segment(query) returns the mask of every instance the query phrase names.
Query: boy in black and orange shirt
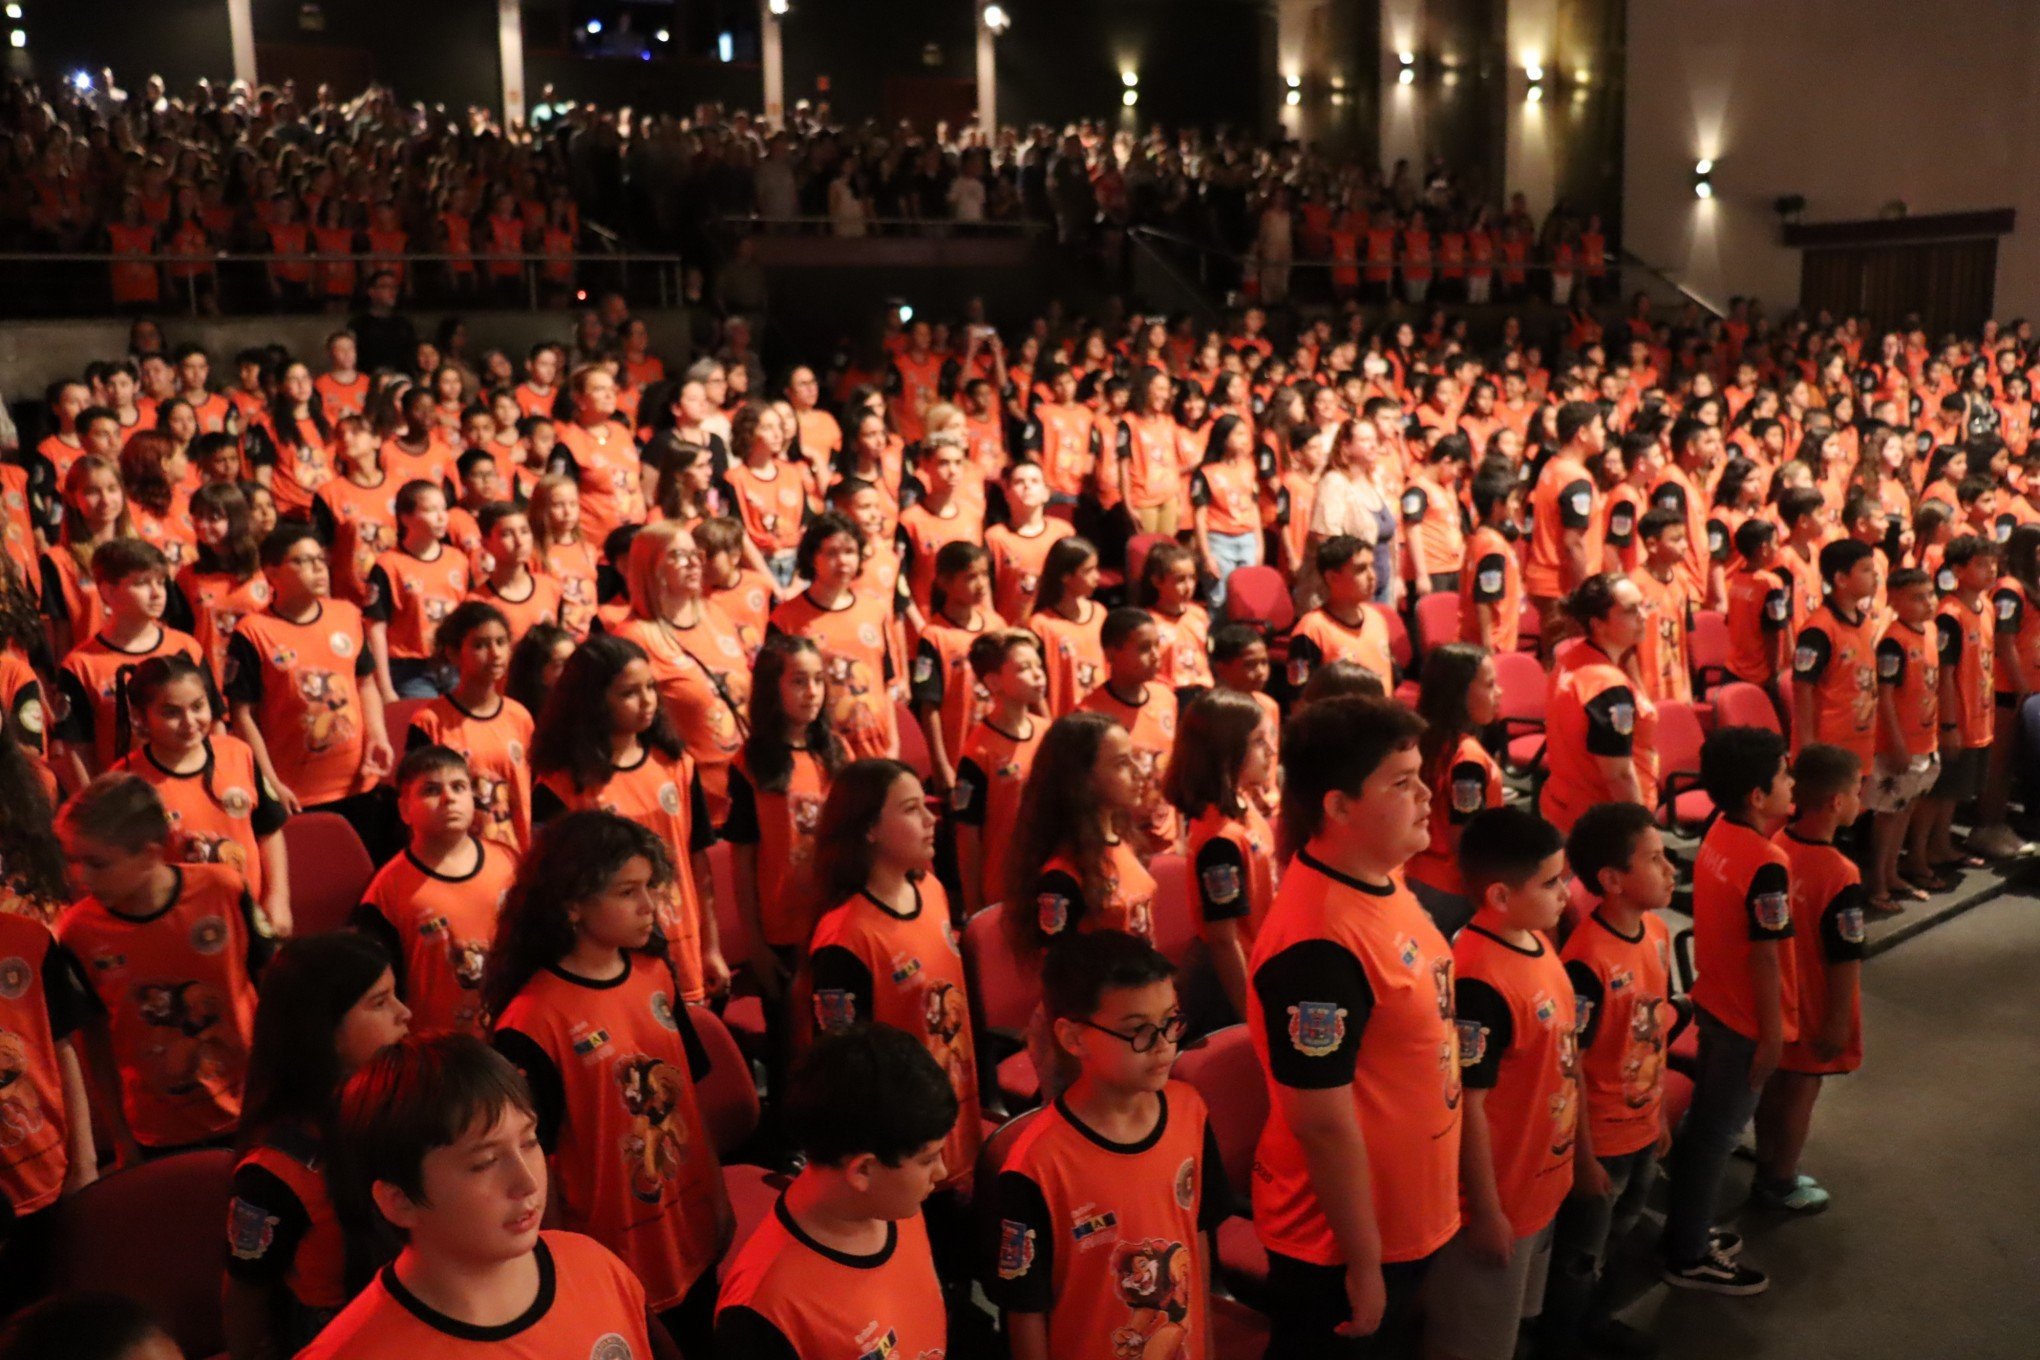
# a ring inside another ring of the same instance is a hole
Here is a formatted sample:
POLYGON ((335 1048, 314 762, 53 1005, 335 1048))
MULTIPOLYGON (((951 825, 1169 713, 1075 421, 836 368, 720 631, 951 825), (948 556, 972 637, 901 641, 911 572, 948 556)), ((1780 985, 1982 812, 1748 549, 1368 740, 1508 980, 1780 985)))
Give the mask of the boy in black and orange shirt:
POLYGON ((1671 901, 1676 876, 1650 810, 1631 803, 1603 803, 1588 809, 1575 824, 1565 844, 1569 867, 1598 899, 1594 911, 1573 930, 1561 953, 1574 995, 1580 1045, 1580 1091, 1588 1140, 1608 1183, 1596 1194, 1585 1177, 1560 1209, 1554 1232, 1552 1269, 1538 1331, 1542 1348, 1562 1358, 1591 1343, 1624 1355, 1641 1351, 1628 1327, 1614 1320, 1600 1272, 1610 1242, 1625 1238, 1641 1216, 1671 1135, 1661 1113, 1665 1055, 1673 1018, 1670 997, 1670 934, 1659 914, 1671 901))
POLYGON ((1181 1360, 1220 1360, 1209 1330, 1210 1234, 1230 1209, 1223 1167, 1202 1099, 1193 1087, 1169 1077, 1187 1021, 1178 1005, 1172 965, 1148 943, 1118 930, 1068 936, 1050 949, 1043 970, 1044 1005, 1056 1043, 1079 1070, 1071 1086, 1014 1138, 996 1183, 997 1253, 986 1283, 1005 1313, 1013 1360, 1114 1360, 1130 1355, 1159 1355, 1181 1360))
POLYGON ((1940 702, 1940 778, 1924 800, 1926 862, 1915 869, 1978 868, 1984 863, 1956 848, 1950 830, 1956 806, 1979 794, 1994 734, 1995 711, 1996 613, 1987 594, 1999 575, 1999 549, 1992 540, 1965 534, 1949 542, 1943 556, 1944 572, 1953 574, 1952 587, 1944 594, 1937 612, 1940 702))
POLYGON ((1671 1160, 1670 1202, 1662 1246, 1664 1280, 1676 1286, 1733 1295, 1759 1294, 1769 1286, 1764 1273, 1729 1257, 1711 1235, 1715 1202, 1731 1153, 1787 1043, 1798 1036, 1796 966, 1790 942, 1794 931, 1788 859, 1770 838, 1791 813, 1793 786, 1783 737, 1764 728, 1727 727, 1711 732, 1701 750, 1701 782, 1721 814, 1705 835, 1695 862, 1692 910, 1697 981, 1691 993, 1700 1037, 1699 1066, 1691 1104, 1671 1160))
POLYGON ((224 865, 167 863, 168 816, 152 787, 131 774, 110 774, 91 783, 64 807, 56 826, 80 896, 55 926, 58 940, 81 962, 106 1012, 104 1026, 88 1030, 88 1053, 120 1160, 129 1164, 142 1154, 225 1140, 240 1117, 242 1088, 256 1001, 254 980, 267 949, 254 924, 254 906, 239 871, 224 865))
POLYGON ((1800 1174, 1799 1164, 1824 1076, 1856 1071, 1862 1060, 1860 980, 1865 934, 1861 877, 1856 865, 1835 847, 1836 834, 1860 814, 1863 762, 1852 752, 1838 746, 1814 744, 1801 749, 1793 769, 1797 809, 1794 821, 1774 838, 1789 861, 1794 914, 1800 926, 1792 942, 1798 976, 1799 1037, 1786 1045, 1778 1068, 1766 1085, 1755 1116, 1758 1171, 1752 1187, 1752 1201, 1762 1207, 1793 1213, 1816 1213, 1827 1206, 1830 1194, 1811 1177, 1800 1174))
POLYGON ((1901 910, 1894 894, 1924 901, 1928 885, 1941 881, 1926 862, 1927 813, 1923 797, 1937 782, 1939 773, 1939 640, 1932 623, 1938 603, 1929 575, 1919 568, 1902 568, 1890 574, 1887 599, 1893 614, 1878 645, 1877 664, 1880 714, 1877 757, 1872 775, 1865 782, 1864 801, 1875 813, 1873 859, 1866 878, 1868 911, 1891 913, 1901 910), (1898 859, 1903 846, 1914 855, 1910 873, 1901 876, 1898 859))
POLYGON ((905 1360, 943 1353, 947 1345, 947 1311, 921 1214, 921 1203, 946 1174, 942 1153, 959 1108, 947 1075, 917 1039, 885 1026, 862 1026, 818 1039, 790 1076, 783 1108, 790 1133, 808 1160, 764 1220, 724 1267, 713 1346, 717 1360, 793 1360, 814 1356, 881 1356, 905 1360))
POLYGON ((1735 528, 1734 545, 1739 561, 1726 580, 1729 645, 1727 668, 1736 679, 1755 684, 1775 695, 1775 683, 1783 668, 1791 635, 1792 589, 1778 563, 1777 528, 1767 520, 1751 518, 1735 528))
POLYGON ((1077 705, 1081 710, 1103 713, 1126 729, 1141 776, 1141 796, 1135 821, 1151 854, 1173 850, 1179 834, 1179 817, 1161 794, 1167 763, 1174 746, 1179 706, 1175 692, 1159 681, 1161 658, 1160 635, 1154 619, 1146 609, 1125 605, 1108 611, 1100 627, 1100 641, 1107 663, 1107 678, 1077 705))
POLYGON ((474 835, 475 805, 473 782, 466 760, 445 746, 430 745, 408 751, 397 772, 399 814, 410 835, 406 849, 377 872, 354 915, 353 926, 379 942, 391 959, 399 993, 412 1013, 412 1028, 421 1034, 452 1030, 484 1037, 488 1030, 479 995, 484 960, 494 936, 498 914, 516 873, 517 855, 506 845, 474 835))
POLYGON ((1484 463, 1473 480, 1471 494, 1478 525, 1465 545, 1465 569, 1460 576, 1461 615, 1460 640, 1480 645, 1495 654, 1516 650, 1519 641, 1523 596, 1520 561, 1508 529, 1520 517, 1522 492, 1513 470, 1504 459, 1498 467, 1492 459, 1484 463))
POLYGON ((1574 997, 1552 939, 1569 894, 1562 839, 1556 827, 1521 809, 1497 808, 1479 812, 1466 824, 1459 850, 1461 872, 1476 913, 1454 942, 1458 1052, 1464 1086, 1464 1126, 1459 1163, 1463 1227, 1439 1254, 1425 1283, 1426 1354, 1456 1360, 1513 1360, 1522 1320, 1539 1313, 1551 1256, 1554 1219, 1573 1186, 1576 1165, 1585 1184, 1599 1189, 1599 1168, 1580 1120, 1574 997))
POLYGON ((323 808, 347 817, 373 853, 390 841, 385 812, 374 786, 391 767, 392 755, 360 609, 332 597, 329 557, 310 527, 286 525, 265 537, 259 558, 273 596, 266 611, 241 618, 229 643, 225 691, 232 708, 234 730, 252 749, 259 770, 290 812, 323 808))
POLYGON ((497 1354, 674 1360, 678 1354, 664 1330, 646 1311, 644 1289, 621 1260, 588 1236, 541 1228, 547 1201, 547 1177, 531 1092, 512 1064, 469 1035, 409 1038, 382 1051, 349 1080, 341 1096, 334 1141, 346 1154, 337 1174, 404 1241, 400 1252, 302 1353, 299 1360, 407 1360, 420 1355, 459 1357, 497 1354))
POLYGON ((958 863, 965 919, 1002 896, 1006 849, 1013 836, 1022 790, 1048 725, 1036 710, 1045 702, 1047 675, 1039 641, 1032 633, 1010 629, 980 636, 970 645, 968 660, 977 684, 990 695, 990 709, 972 731, 961 750, 951 805, 956 825, 958 863))

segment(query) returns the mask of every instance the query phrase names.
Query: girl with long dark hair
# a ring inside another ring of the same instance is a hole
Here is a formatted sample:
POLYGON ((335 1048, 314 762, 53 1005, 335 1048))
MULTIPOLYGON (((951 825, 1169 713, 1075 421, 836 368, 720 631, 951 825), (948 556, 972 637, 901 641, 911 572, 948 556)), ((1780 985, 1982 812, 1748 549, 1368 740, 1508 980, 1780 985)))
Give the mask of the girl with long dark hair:
POLYGON ((1053 717, 1071 712, 1105 677, 1105 662, 1100 635, 1106 610, 1092 598, 1099 583, 1099 553, 1089 540, 1074 536, 1060 540, 1049 549, 1026 626, 1043 640, 1048 677, 1048 712, 1053 717))
POLYGON ((1452 643, 1433 649, 1425 658, 1417 711, 1427 725, 1419 740, 1422 776, 1431 791, 1430 844, 1407 863, 1405 874, 1409 887, 1448 939, 1474 914, 1458 867, 1457 852, 1461 827, 1478 811, 1502 804, 1503 788, 1500 769, 1479 740, 1479 733, 1496 720, 1498 685, 1493 658, 1478 644, 1452 643))

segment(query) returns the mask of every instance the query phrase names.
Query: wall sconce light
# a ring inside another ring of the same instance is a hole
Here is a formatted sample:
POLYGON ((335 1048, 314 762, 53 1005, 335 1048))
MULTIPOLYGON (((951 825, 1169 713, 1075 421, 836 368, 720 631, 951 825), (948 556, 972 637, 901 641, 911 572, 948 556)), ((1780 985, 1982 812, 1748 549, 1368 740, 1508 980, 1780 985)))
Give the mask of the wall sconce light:
POLYGON ((1545 70, 1540 61, 1526 60, 1523 69, 1527 81, 1526 102, 1535 104, 1543 102, 1545 91, 1545 70))
POLYGON ((784 18, 790 10, 791 0, 768 0, 768 11, 774 18, 784 18))
POLYGON ((982 17, 985 28, 996 37, 1004 34, 1011 27, 1011 17, 1001 4, 994 3, 984 6, 982 17))
POLYGON ((1130 109, 1137 105, 1139 97, 1138 87, 1139 79, 1137 72, 1130 70, 1124 70, 1121 76, 1123 88, 1122 99, 1123 106, 1130 109))
POLYGON ((1541 83, 1532 83, 1526 91, 1526 102, 1532 104, 1542 104, 1544 96, 1544 89, 1541 83))
POLYGON ((1712 159, 1704 158, 1695 162, 1693 170, 1693 191, 1696 198, 1703 200, 1711 199, 1715 194, 1711 179, 1715 164, 1712 159))
POLYGON ((1292 75, 1285 77, 1286 92, 1284 98, 1285 105, 1289 107, 1298 107, 1301 102, 1301 80, 1299 76, 1292 75))
POLYGON ((1399 68, 1396 78, 1398 86, 1408 87, 1414 84, 1415 76, 1416 53, 1405 48, 1396 54, 1399 68))

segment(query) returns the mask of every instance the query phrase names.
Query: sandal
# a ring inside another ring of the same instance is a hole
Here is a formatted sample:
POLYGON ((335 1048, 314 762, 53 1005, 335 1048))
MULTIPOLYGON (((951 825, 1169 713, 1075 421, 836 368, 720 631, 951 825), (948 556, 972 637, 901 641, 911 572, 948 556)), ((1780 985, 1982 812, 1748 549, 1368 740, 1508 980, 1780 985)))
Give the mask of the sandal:
POLYGON ((1868 897, 1865 902, 1865 910, 1874 916, 1885 917, 1895 916, 1904 912, 1905 907, 1885 896, 1868 897))

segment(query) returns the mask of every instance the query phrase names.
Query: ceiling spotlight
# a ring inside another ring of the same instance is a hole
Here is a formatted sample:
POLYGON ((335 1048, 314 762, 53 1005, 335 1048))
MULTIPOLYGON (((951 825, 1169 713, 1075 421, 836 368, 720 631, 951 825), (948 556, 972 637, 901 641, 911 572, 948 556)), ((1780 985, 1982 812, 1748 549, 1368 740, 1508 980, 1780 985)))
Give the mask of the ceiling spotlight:
POLYGON ((662 44, 670 42, 670 33, 668 29, 662 28, 657 30, 655 36, 657 41, 662 44))
POLYGON ((790 0, 768 0, 768 11, 773 17, 782 18, 790 11, 790 0))
POLYGON ((16 28, 9 32, 9 42, 11 47, 17 49, 25 49, 28 41, 28 36, 24 29, 16 28))
POLYGON ((586 33, 592 36, 601 34, 603 26, 599 19, 591 19, 586 22, 585 29, 586 33))
POLYGON ((1297 76, 1292 75, 1285 78, 1286 87, 1292 90, 1300 89, 1301 79, 1297 76))
POLYGON ((1005 33, 1011 26, 1011 17, 1002 5, 994 3, 985 6, 982 17, 986 29, 996 36, 1005 33))
POLYGON ((7 3, 5 7, 5 18, 12 20, 19 20, 23 18, 23 7, 17 3, 7 3))

